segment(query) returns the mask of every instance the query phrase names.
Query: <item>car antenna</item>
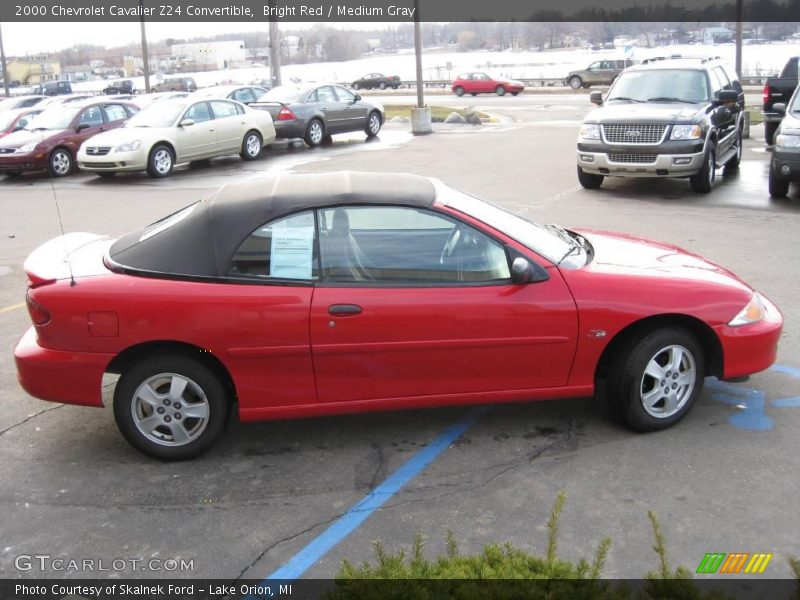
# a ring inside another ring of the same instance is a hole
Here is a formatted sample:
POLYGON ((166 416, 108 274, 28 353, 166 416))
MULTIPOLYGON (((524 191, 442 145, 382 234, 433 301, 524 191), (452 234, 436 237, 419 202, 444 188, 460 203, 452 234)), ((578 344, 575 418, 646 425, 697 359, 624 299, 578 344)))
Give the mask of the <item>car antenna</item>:
MULTIPOLYGON (((57 213, 62 239, 64 239, 65 253, 65 260, 68 267, 70 278, 70 287, 77 285, 72 269, 71 264, 69 247, 65 238, 65 233, 61 214, 54 182, 54 178, 52 171, 48 170, 48 174, 52 193, 57 213)), ((44 136, 41 132, 42 143, 44 143, 44 136)))

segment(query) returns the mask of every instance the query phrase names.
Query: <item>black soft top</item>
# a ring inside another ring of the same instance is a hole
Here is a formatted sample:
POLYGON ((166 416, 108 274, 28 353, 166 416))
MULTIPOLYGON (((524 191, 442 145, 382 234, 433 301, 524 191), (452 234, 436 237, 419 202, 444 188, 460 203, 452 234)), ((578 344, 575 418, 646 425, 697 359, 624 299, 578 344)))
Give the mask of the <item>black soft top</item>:
POLYGON ((196 203, 187 216, 159 231, 160 224, 167 222, 171 217, 124 235, 113 244, 109 251, 111 269, 137 274, 170 275, 210 278, 220 277, 226 274, 233 254, 248 235, 264 224, 282 216, 310 208, 350 205, 388 204, 428 208, 435 202, 435 187, 429 179, 409 174, 346 172, 307 174, 275 174, 226 185, 209 198, 196 203))

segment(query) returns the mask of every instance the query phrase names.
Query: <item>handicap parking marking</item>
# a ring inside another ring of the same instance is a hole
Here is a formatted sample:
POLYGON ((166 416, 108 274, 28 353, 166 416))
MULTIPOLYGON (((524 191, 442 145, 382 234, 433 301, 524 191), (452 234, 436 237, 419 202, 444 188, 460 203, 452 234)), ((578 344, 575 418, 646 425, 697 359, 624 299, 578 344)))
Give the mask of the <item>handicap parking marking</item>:
MULTIPOLYGON (((464 434, 483 416, 488 412, 489 407, 479 407, 471 410, 459 421, 445 430, 435 439, 416 453, 381 484, 352 506, 331 525, 267 578, 263 581, 264 585, 271 581, 297 579, 335 546, 361 525, 364 521, 421 472, 446 449, 464 434)), ((252 600, 251 596, 244 600, 252 600)))
MULTIPOLYGON (((727 404, 736 406, 743 409, 727 418, 730 424, 741 429, 759 431, 771 429, 774 425, 773 420, 765 413, 766 401, 766 392, 736 384, 725 382, 711 377, 706 379, 705 385, 712 391, 712 399, 727 404)), ((778 408, 800 408, 800 395, 771 401, 771 406, 778 408)), ((789 375, 794 378, 800 379, 800 369, 784 365, 776 364, 770 367, 771 371, 789 375)))

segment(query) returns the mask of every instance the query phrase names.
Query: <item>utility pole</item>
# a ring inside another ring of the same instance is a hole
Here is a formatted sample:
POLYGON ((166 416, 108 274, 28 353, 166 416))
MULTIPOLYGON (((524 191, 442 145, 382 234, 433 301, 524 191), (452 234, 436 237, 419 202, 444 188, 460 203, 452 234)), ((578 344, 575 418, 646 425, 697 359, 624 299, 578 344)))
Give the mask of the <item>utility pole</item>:
POLYGON ((416 71, 417 105, 411 112, 411 121, 412 133, 417 135, 432 133, 431 114, 430 108, 425 106, 423 90, 422 67, 422 42, 419 4, 419 0, 414 0, 415 14, 414 33, 416 71))
POLYGON ((737 74, 741 79, 742 73, 742 40, 743 0, 736 0, 736 31, 735 38, 736 36, 735 45, 735 69, 737 74))
POLYGON ((141 16, 140 24, 141 32, 142 57, 143 63, 143 70, 145 86, 145 92, 149 94, 151 90, 150 83, 150 73, 149 56, 145 25, 144 12, 143 8, 144 0, 139 0, 141 16))
POLYGON ((6 59, 3 43, 2 36, 2 25, 0 22, 0 60, 2 68, 2 72, 0 74, 2 74, 4 91, 6 96, 10 95, 9 91, 8 72, 7 74, 6 59))
MULTIPOLYGON (((278 26, 277 16, 271 11, 270 13, 269 32, 269 50, 270 74, 271 84, 273 88, 281 85, 280 62, 280 36, 278 26)), ((270 0, 269 5, 273 7, 276 0, 270 0)))

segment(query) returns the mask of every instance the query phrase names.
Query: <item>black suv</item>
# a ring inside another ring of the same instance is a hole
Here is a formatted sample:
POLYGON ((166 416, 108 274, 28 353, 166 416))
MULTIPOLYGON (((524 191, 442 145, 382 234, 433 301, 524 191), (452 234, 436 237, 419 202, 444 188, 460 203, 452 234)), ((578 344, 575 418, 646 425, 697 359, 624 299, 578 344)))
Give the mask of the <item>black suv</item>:
POLYGON ((641 65, 630 67, 617 78, 604 101, 600 92, 591 93, 591 101, 599 106, 588 114, 581 127, 577 146, 578 180, 584 188, 599 188, 606 176, 631 177, 689 177, 693 191, 704 193, 712 191, 717 168, 737 169, 742 155, 742 129, 744 121, 744 95, 742 87, 734 71, 721 63, 718 57, 708 58, 672 56, 644 60, 641 65))

